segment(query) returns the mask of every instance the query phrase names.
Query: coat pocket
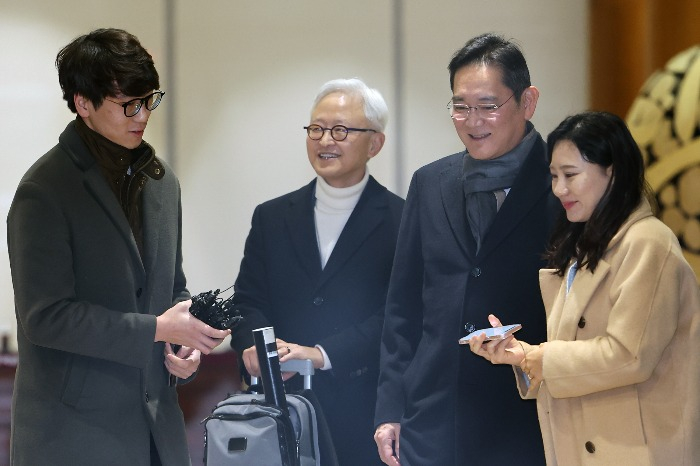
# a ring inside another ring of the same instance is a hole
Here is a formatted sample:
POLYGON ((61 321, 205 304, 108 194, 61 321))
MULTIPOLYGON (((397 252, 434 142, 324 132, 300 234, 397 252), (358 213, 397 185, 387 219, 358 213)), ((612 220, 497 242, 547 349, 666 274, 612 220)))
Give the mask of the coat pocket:
POLYGON ((584 458, 595 459, 601 464, 631 464, 642 466, 650 464, 649 450, 641 414, 641 407, 636 386, 632 385, 604 391, 582 397, 582 410, 584 427, 583 432, 584 438, 578 439, 580 443, 579 447, 584 458))
POLYGON ((61 400, 64 404, 75 407, 80 399, 84 386, 87 373, 89 369, 90 361, 85 357, 78 355, 72 355, 66 367, 61 395, 61 400))

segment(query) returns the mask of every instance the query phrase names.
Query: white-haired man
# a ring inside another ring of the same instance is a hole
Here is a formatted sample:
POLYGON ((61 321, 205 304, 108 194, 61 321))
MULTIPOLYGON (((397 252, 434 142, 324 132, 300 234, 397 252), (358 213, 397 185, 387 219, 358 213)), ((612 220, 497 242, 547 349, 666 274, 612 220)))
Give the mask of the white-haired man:
POLYGON ((384 308, 403 202, 369 175, 366 164, 383 148, 388 110, 381 94, 358 79, 340 79, 324 83, 313 104, 306 142, 309 160, 318 177, 300 189, 259 205, 255 210, 235 288, 234 302, 245 319, 232 333, 232 347, 240 354, 247 373, 259 377, 259 369, 251 330, 270 325, 274 326, 282 362, 294 359, 311 359, 317 371, 313 386, 326 418, 340 465, 347 466, 381 464, 373 439, 373 417, 379 361, 379 343, 383 322, 384 308))

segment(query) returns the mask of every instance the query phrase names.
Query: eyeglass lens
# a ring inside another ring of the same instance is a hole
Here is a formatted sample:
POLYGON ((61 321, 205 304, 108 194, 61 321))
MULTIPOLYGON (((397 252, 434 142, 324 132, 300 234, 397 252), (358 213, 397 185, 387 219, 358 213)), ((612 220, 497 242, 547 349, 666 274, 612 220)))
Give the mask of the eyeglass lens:
POLYGON ((348 130, 345 126, 339 125, 334 126, 331 128, 324 128, 318 125, 311 125, 307 127, 307 132, 310 139, 314 140, 318 140, 322 139, 323 135, 326 130, 329 130, 332 138, 337 141, 342 141, 346 139, 348 135, 348 130))
POLYGON ((123 104, 125 111, 125 115, 129 117, 136 115, 140 110, 142 105, 145 103, 146 108, 150 111, 154 110, 158 106, 162 99, 164 93, 159 91, 140 99, 137 98, 123 104))
POLYGON ((492 104, 479 104, 474 107, 463 104, 456 104, 450 101, 447 106, 448 109, 452 118, 456 120, 464 120, 471 115, 477 117, 489 115, 496 115, 499 109, 505 105, 515 94, 510 94, 512 95, 500 105, 492 104))

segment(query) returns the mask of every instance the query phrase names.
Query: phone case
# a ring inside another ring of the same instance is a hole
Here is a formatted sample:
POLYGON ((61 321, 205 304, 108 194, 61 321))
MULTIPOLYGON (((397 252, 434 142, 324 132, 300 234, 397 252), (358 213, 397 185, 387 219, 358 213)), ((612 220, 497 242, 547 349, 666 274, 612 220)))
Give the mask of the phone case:
POLYGON ((522 328, 521 324, 513 324, 497 327, 487 328, 474 331, 459 340, 459 344, 468 344, 470 339, 475 336, 486 333, 486 341, 495 340, 501 340, 511 335, 522 328))

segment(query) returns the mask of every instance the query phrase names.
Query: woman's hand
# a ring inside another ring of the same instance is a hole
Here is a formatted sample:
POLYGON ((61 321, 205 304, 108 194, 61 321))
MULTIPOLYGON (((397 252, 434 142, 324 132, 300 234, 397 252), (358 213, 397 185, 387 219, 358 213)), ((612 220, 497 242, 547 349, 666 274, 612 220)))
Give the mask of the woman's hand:
POLYGON ((532 383, 540 383, 543 379, 543 359, 546 343, 543 343, 538 346, 531 349, 520 364, 521 369, 528 377, 532 383))
MULTIPOLYGON (((502 340, 485 341, 486 335, 481 334, 474 337, 469 340, 469 345, 472 352, 488 360, 493 364, 502 364, 519 365, 525 356, 525 347, 512 335, 502 340)), ((499 319, 495 316, 491 314, 487 317, 492 327, 497 327, 502 325, 499 319)))

